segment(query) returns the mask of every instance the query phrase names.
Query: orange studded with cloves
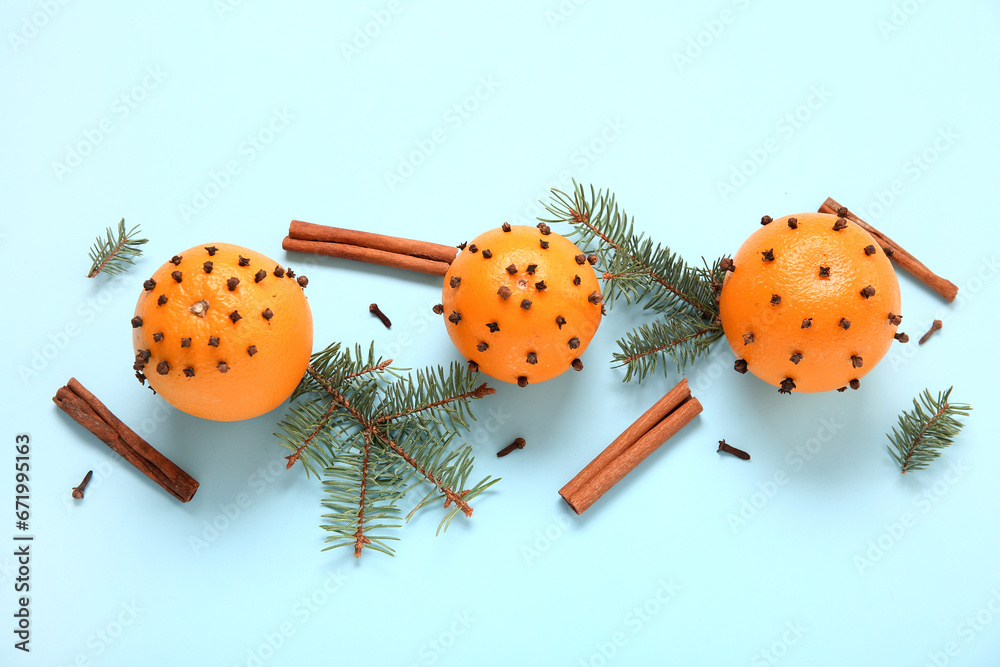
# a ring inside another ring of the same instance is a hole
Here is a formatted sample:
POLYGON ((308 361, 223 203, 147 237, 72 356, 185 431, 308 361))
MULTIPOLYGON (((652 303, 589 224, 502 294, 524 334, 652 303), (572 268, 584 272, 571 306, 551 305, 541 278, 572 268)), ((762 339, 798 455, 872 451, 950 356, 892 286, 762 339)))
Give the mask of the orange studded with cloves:
POLYGON ((312 349, 312 315, 303 290, 309 281, 257 252, 232 244, 217 243, 193 247, 171 258, 145 282, 132 318, 135 375, 173 406, 191 415, 219 421, 233 421, 255 417, 276 408, 289 396, 304 375, 312 349))
POLYGON ((778 388, 781 393, 858 389, 861 379, 884 357, 894 339, 905 340, 905 335, 897 332, 900 321, 900 293, 897 279, 889 259, 869 233, 848 219, 824 213, 805 213, 772 220, 767 216, 724 268, 729 268, 720 294, 720 315, 725 335, 737 358, 735 369, 742 373, 748 371, 778 388))
POLYGON ((583 370, 582 356, 598 328, 603 311, 600 287, 592 265, 596 257, 588 258, 577 246, 542 223, 535 227, 505 224, 501 227, 485 232, 461 248, 444 279, 442 303, 434 309, 443 317, 449 336, 472 370, 479 370, 499 380, 524 386, 548 380, 570 369, 583 370))

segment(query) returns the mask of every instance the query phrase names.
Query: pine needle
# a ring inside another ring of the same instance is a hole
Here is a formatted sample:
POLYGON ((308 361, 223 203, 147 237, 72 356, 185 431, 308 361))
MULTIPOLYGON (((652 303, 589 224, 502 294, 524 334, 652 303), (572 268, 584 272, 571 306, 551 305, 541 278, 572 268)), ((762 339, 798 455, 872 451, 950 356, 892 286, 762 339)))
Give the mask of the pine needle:
POLYGON ((939 392, 935 399, 928 389, 912 401, 914 408, 912 412, 903 411, 899 418, 898 425, 888 437, 891 443, 888 447, 889 452, 900 466, 902 475, 910 471, 924 469, 935 459, 939 457, 942 449, 951 445, 964 424, 956 419, 956 416, 968 416, 972 408, 967 404, 950 403, 949 398, 953 387, 943 392, 939 392))
POLYGON ((473 464, 472 446, 454 444, 460 432, 469 430, 469 421, 475 419, 467 403, 495 392, 460 364, 419 370, 409 375, 391 367, 391 360, 376 359, 373 346, 365 352, 357 345, 352 351, 335 344, 313 355, 305 378, 293 394, 293 405, 279 425, 279 444, 292 452, 287 458, 289 468, 300 462, 308 476, 320 477, 325 492, 322 528, 327 531, 326 548, 351 547, 358 558, 366 548, 393 555, 389 542, 399 539, 393 534, 420 509, 436 501, 446 508, 437 531, 442 533, 457 514, 472 515, 469 502, 499 480, 488 477, 468 486, 473 464), (419 487, 427 489, 425 496, 405 518, 401 509, 407 493, 419 487))
POLYGON ((590 186, 589 190, 574 182, 572 194, 553 189, 551 201, 544 205, 552 217, 541 221, 547 223, 568 223, 574 228, 567 236, 598 257, 596 266, 604 281, 604 302, 610 309, 619 297, 659 316, 656 321, 638 326, 617 343, 623 352, 614 354, 614 364, 626 367, 624 381, 635 379, 640 382, 654 371, 661 362, 665 371, 670 359, 679 372, 709 351, 711 344, 722 337, 717 298, 717 288, 725 274, 719 267, 720 259, 703 267, 689 265, 667 246, 653 241, 635 230, 634 222, 617 203, 613 194, 590 186))
POLYGON ((133 238, 139 231, 139 225, 135 226, 126 232, 124 217, 118 224, 117 234, 110 226, 106 230, 106 238, 96 237, 94 245, 90 248, 89 256, 92 261, 92 266, 87 277, 92 278, 102 272, 109 275, 116 275, 126 272, 134 263, 134 259, 140 256, 142 251, 139 246, 148 242, 146 238, 138 239, 133 238))

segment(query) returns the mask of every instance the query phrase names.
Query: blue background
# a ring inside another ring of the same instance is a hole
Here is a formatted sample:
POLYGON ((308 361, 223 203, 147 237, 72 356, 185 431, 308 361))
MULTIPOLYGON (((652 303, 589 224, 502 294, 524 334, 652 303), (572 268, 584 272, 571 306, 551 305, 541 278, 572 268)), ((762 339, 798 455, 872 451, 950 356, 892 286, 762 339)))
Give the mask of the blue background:
MULTIPOLYGON (((212 0, 155 4, 10 0, 1 9, 0 259, 5 281, 2 507, 13 506, 14 437, 32 436, 32 652, 24 655, 5 628, 0 663, 22 665, 170 665, 430 664, 995 665, 1000 658, 1000 562, 995 349, 1000 242, 995 226, 998 132, 998 6, 991 2, 850 1, 824 5, 789 2, 405 2, 339 3, 212 0), (508 386, 475 405, 476 475, 504 478, 440 538, 433 509, 403 528, 397 557, 322 551, 320 486, 298 469, 287 472, 273 433, 283 410, 237 424, 210 423, 178 413, 132 379, 129 319, 143 280, 171 255, 196 244, 225 241, 254 248, 308 276, 317 349, 333 341, 369 343, 405 367, 447 363, 458 358, 429 307, 440 299, 438 279, 281 251, 291 218, 455 244, 504 221, 532 224, 550 187, 568 188, 573 179, 613 190, 640 228, 692 260, 734 252, 762 216, 812 211, 829 195, 845 203, 961 288, 951 305, 901 271, 904 325, 914 342, 896 346, 856 393, 788 396, 731 369, 733 356, 723 343, 686 373, 705 413, 582 516, 572 515, 556 491, 679 378, 676 373, 626 385, 609 362, 617 339, 644 318, 642 312, 616 305, 585 356, 587 370, 522 390, 508 386), (49 399, 73 375, 123 419, 202 483, 192 503, 180 505, 61 414, 49 399), (900 477, 884 435, 919 391, 954 387, 953 398, 976 407, 957 443, 927 470, 900 477), (122 217, 150 239, 137 266, 122 279, 84 279, 92 239, 122 217), (714 453, 720 438, 752 452, 750 463, 714 453), (82 503, 69 492, 89 468, 96 474, 82 503), (386 331, 366 310, 376 300, 396 324, 386 331), (529 445, 504 459, 493 454, 518 435, 529 445), (924 347, 914 343, 937 317, 945 328, 924 347)), ((0 549, 0 627, 13 627, 15 565, 12 546, 0 549)), ((10 511, 0 539, 16 533, 10 511)))

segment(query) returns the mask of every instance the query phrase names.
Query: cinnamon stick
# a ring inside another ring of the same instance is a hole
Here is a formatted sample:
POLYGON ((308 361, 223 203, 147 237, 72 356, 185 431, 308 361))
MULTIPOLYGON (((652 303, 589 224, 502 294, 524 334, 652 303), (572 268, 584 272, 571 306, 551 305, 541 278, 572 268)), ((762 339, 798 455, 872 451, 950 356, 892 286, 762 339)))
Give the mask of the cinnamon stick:
POLYGON ((420 272, 435 275, 445 275, 457 252, 455 247, 428 242, 322 225, 294 220, 290 224, 288 236, 283 240, 282 247, 286 250, 313 253, 420 272))
POLYGON ((189 502, 199 487, 199 483, 150 445, 121 421, 98 399, 74 378, 70 378, 68 384, 57 391, 53 399, 58 407, 144 474, 182 502, 189 502))
POLYGON ((857 224, 870 233, 891 258, 895 262, 948 301, 953 302, 957 295, 958 289, 956 285, 936 274, 890 238, 868 223, 860 219, 832 198, 827 198, 818 212, 839 215, 842 208, 846 211, 844 216, 857 224))
POLYGON ((686 380, 682 380, 627 428, 589 464, 558 492, 576 514, 581 514, 654 451, 687 424, 702 411, 702 405, 691 393, 686 380))

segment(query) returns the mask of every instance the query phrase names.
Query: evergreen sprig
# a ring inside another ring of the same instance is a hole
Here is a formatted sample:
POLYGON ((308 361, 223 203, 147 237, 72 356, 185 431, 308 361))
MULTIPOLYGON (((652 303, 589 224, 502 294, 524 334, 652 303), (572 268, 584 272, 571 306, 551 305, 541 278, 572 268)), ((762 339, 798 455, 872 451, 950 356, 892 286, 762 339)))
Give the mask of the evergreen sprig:
POLYGON ((912 412, 903 411, 899 418, 898 425, 888 437, 891 443, 888 447, 889 452, 900 466, 902 475, 910 471, 924 469, 935 459, 939 457, 943 448, 951 445, 964 424, 956 419, 956 416, 968 416, 971 409, 971 405, 948 402, 953 388, 938 393, 935 399, 928 389, 912 401, 914 408, 912 412))
POLYGON ((389 541, 399 539, 392 534, 422 508, 437 500, 447 509, 437 528, 440 534, 459 512, 472 516, 470 501, 498 481, 488 476, 469 487, 474 460, 471 445, 455 445, 460 430, 469 430, 470 401, 496 392, 460 365, 424 369, 405 375, 390 366, 391 360, 376 359, 373 346, 365 354, 359 345, 353 351, 334 344, 313 355, 305 377, 292 396, 294 404, 280 424, 279 444, 293 452, 287 457, 289 469, 299 460, 308 474, 321 477, 325 495, 322 528, 328 532, 326 549, 353 545, 356 558, 367 548, 393 555, 389 541), (422 486, 429 489, 404 518, 401 505, 406 494, 422 486))
MULTIPOLYGON (((689 265, 676 253, 635 230, 634 221, 619 207, 614 195, 590 186, 589 191, 575 182, 571 194, 553 188, 551 201, 544 205, 552 217, 541 221, 548 223, 568 222, 573 228, 568 236, 597 256, 596 266, 605 282, 604 300, 610 308, 619 296, 659 315, 657 321, 639 326, 618 342, 621 352, 614 354, 614 363, 627 368, 623 381, 641 381, 655 371, 661 362, 671 359, 679 372, 708 351, 711 345, 722 336, 717 297, 724 273, 720 267, 721 258, 702 267, 689 265)), ((668 364, 663 362, 663 371, 667 372, 668 364)))
POLYGON ((145 238, 139 239, 133 238, 139 231, 139 225, 134 226, 131 230, 126 231, 124 217, 118 224, 117 233, 110 227, 106 228, 106 237, 97 236, 89 252, 89 256, 92 261, 92 265, 87 277, 92 278, 102 272, 111 275, 116 275, 126 272, 134 263, 134 259, 141 255, 140 246, 148 242, 145 238))

